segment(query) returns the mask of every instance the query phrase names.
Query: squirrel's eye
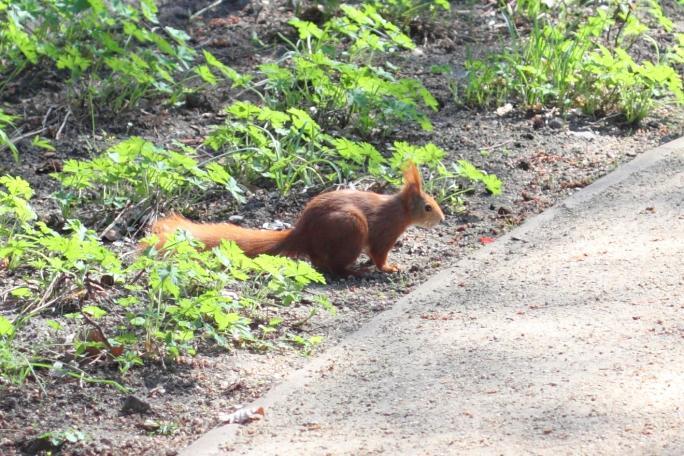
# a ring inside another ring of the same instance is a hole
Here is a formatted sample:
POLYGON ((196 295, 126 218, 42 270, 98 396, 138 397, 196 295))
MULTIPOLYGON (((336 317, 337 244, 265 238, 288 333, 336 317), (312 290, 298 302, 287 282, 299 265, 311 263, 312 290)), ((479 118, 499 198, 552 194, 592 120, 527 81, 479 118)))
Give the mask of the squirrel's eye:
POLYGON ((428 212, 432 211, 432 206, 430 204, 426 204, 424 209, 425 209, 426 212, 428 212))

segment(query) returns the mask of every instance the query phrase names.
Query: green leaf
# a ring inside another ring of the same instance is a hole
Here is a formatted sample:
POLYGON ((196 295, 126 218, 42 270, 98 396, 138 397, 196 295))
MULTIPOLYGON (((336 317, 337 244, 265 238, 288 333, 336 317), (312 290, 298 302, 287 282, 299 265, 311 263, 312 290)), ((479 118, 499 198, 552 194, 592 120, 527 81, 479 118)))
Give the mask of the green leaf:
POLYGON ((0 315, 0 336, 4 337, 8 337, 14 334, 14 327, 10 321, 4 317, 0 315))
POLYGON ((271 317, 268 322, 268 326, 273 327, 277 327, 281 325, 284 320, 283 318, 277 317, 271 317))
POLYGON ((309 344, 314 345, 319 345, 323 340, 324 339, 323 336, 317 335, 313 335, 315 336, 310 336, 308 340, 309 344))
POLYGON ((484 184, 486 189, 493 195, 497 195, 501 194, 502 190, 502 183, 497 176, 493 175, 483 175, 479 180, 484 184))
POLYGON ((458 169, 459 174, 471 180, 480 182, 484 184, 488 191, 494 195, 497 195, 501 193, 502 185, 501 181, 494 175, 489 175, 478 169, 471 163, 466 160, 458 160, 458 169))
POLYGON ((19 197, 25 199, 29 199, 33 196, 33 192, 31 188, 29 183, 20 177, 16 176, 15 177, 6 175, 1 177, 0 178, 0 184, 7 188, 11 195, 19 197))
POLYGON ((104 310, 97 306, 92 305, 88 305, 83 307, 82 312, 96 319, 104 316, 107 315, 107 311, 104 310))
POLYGON ((318 39, 322 38, 323 32, 315 23, 304 21, 296 18, 289 21, 288 23, 297 29, 299 34, 299 39, 306 40, 312 37, 318 39))
POLYGON ((233 69, 227 66, 221 62, 212 54, 208 50, 203 50, 203 52, 205 59, 209 65, 217 69, 227 78, 233 81, 235 87, 243 85, 249 81, 249 76, 243 76, 233 69))
POLYGON ((62 325, 58 322, 54 320, 46 320, 45 323, 51 328, 55 330, 59 331, 63 329, 62 325))
POLYGON ((174 40, 181 44, 185 44, 186 42, 190 40, 190 36, 185 32, 181 30, 167 26, 163 28, 174 40))
POLYGON ((7 37, 24 55, 32 64, 36 64, 38 60, 38 50, 36 44, 24 30, 20 29, 18 25, 12 20, 10 20, 7 25, 7 29, 5 31, 7 37))
POLYGON ((196 73, 206 82, 214 86, 217 82, 216 76, 212 73, 210 68, 206 65, 201 65, 194 68, 195 73, 196 73))
POLYGON ((132 296, 125 296, 120 298, 115 302, 125 308, 139 303, 140 299, 136 296, 130 295, 132 296))
POLYGON ((300 109, 296 108, 290 108, 286 111, 291 115, 291 120, 294 127, 302 131, 306 134, 311 138, 315 136, 320 130, 319 125, 304 111, 300 109))
POLYGON ((217 325, 217 329, 220 331, 224 331, 228 330, 240 321, 242 317, 236 313, 227 313, 219 312, 214 315, 215 321, 217 325))
POLYGON ((243 190, 239 187, 236 180, 228 173, 224 167, 214 162, 207 165, 206 169, 208 177, 214 182, 218 183, 226 188, 234 199, 239 202, 244 202, 245 198, 243 194, 243 190))
POLYGON ((95 13, 99 14, 105 11, 106 10, 106 6, 103 0, 88 0, 88 3, 94 11, 95 13))
POLYGON ((17 119, 17 116, 15 116, 5 113, 1 108, 0 110, 0 124, 7 124, 12 125, 13 121, 17 119))
POLYGON ((14 297, 21 298, 28 298, 33 296, 33 295, 32 291, 28 288, 24 287, 20 287, 13 290, 12 290, 10 294, 14 297))
POLYGON ((129 320, 129 323, 134 326, 140 326, 140 327, 144 326, 146 322, 145 318, 138 316, 139 317, 135 317, 129 320))
POLYGON ((260 108, 254 104, 249 102, 238 101, 232 104, 227 108, 227 112, 235 117, 239 119, 248 119, 253 117, 261 112, 260 108))
POLYGON ((35 136, 32 141, 32 145, 43 149, 51 151, 55 151, 56 149, 55 148, 49 140, 45 138, 37 136, 35 136))
POLYGON ((146 19, 151 22, 156 24, 158 21, 156 15, 158 10, 156 4, 155 0, 140 0, 141 11, 146 19))

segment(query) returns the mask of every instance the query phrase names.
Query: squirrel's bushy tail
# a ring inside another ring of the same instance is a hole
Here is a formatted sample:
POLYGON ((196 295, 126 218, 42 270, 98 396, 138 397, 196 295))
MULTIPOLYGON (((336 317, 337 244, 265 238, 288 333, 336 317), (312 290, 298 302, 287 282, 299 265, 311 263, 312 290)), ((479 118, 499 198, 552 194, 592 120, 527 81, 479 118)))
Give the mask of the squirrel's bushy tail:
POLYGON ((262 254, 274 254, 294 255, 291 249, 287 247, 293 230, 275 231, 243 228, 229 223, 195 223, 175 213, 158 220, 152 225, 151 232, 159 238, 157 248, 163 247, 168 237, 178 229, 182 229, 190 233, 195 238, 203 243, 207 249, 217 246, 223 240, 232 240, 240 247, 247 256, 252 257, 262 254))

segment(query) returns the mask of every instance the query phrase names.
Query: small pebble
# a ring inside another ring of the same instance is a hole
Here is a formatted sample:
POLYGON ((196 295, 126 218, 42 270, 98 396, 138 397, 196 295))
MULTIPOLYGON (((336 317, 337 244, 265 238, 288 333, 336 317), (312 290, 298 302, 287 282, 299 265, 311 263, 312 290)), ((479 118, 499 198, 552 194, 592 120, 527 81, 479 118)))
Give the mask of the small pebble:
POLYGON ((105 232, 103 236, 107 241, 112 242, 116 241, 121 239, 123 235, 122 234, 117 228, 111 228, 105 232))
POLYGON ((540 115, 535 115, 532 119, 532 125, 535 130, 543 127, 545 122, 544 121, 543 117, 540 115))
POLYGON ((530 169, 530 162, 526 160, 522 159, 524 160, 520 160, 517 165, 517 168, 527 171, 530 169))
POLYGON ((142 414, 148 412, 151 408, 150 404, 139 399, 132 395, 128 395, 124 400, 121 410, 121 412, 125 414, 130 413, 138 413, 142 414))
POLYGON ((561 129, 563 125, 563 124, 561 120, 557 118, 552 118, 554 119, 549 120, 548 125, 550 128, 555 129, 561 129))

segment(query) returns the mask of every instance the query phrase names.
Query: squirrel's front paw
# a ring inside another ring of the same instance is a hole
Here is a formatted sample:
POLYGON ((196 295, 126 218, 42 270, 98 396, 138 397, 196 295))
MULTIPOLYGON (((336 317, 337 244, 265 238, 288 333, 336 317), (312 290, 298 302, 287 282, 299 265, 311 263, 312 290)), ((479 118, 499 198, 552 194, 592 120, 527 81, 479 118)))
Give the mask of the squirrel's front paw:
POLYGON ((385 264, 379 269, 383 272, 390 273, 395 273, 400 271, 399 265, 395 264, 385 264))

